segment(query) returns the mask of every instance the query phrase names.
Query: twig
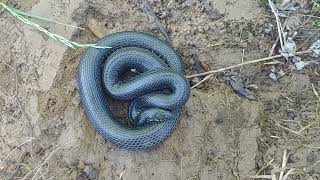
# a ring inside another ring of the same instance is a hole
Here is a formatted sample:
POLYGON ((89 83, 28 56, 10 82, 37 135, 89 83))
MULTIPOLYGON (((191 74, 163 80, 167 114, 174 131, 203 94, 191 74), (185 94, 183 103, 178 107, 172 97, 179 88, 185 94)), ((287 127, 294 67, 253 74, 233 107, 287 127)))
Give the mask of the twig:
POLYGON ((181 177, 183 174, 183 162, 181 158, 180 160, 180 171, 181 177))
POLYGON ((282 180, 287 180, 289 175, 296 169, 291 169, 284 175, 282 180))
MULTIPOLYGON (((245 62, 240 64, 235 65, 223 68, 215 70, 209 71, 202 73, 186 76, 187 78, 191 78, 203 76, 220 72, 223 72, 227 70, 243 66, 244 65, 253 64, 255 63, 267 61, 283 57, 282 55, 277 55, 269 57, 254 60, 245 62)), ((312 51, 299 51, 301 52, 296 52, 295 55, 300 55, 312 53, 312 51)))
POLYGON ((274 53, 276 47, 280 38, 280 36, 278 36, 275 42, 270 50, 269 56, 272 56, 274 53))
MULTIPOLYGON (((276 173, 280 172, 278 180, 287 180, 287 179, 289 176, 295 169, 290 169, 286 167, 288 159, 287 152, 287 150, 284 150, 282 162, 282 165, 280 169, 279 169, 278 165, 277 165, 273 167, 274 169, 271 173, 270 175, 258 175, 261 171, 261 170, 254 176, 251 178, 258 179, 268 179, 277 180, 277 176, 276 173), (284 172, 288 169, 289 169, 287 173, 284 172)), ((273 161, 272 159, 267 165, 262 168, 264 168, 269 166, 273 161)))
POLYGON ((295 102, 294 101, 280 92, 279 93, 282 97, 283 95, 283 97, 291 102, 295 102))
POLYGON ((172 4, 173 0, 170 0, 168 4, 167 3, 167 8, 172 4))
POLYGON ((261 172, 270 165, 271 165, 272 162, 273 164, 274 159, 271 159, 270 161, 259 170, 255 176, 258 176, 260 173, 261 172))
POLYGON ((151 6, 147 1, 148 0, 144 0, 143 4, 144 8, 143 6, 144 11, 148 16, 150 19, 151 21, 152 19, 152 17, 159 31, 165 38, 170 44, 171 42, 169 36, 166 29, 163 24, 162 24, 157 16, 154 12, 151 6))
POLYGON ((314 93, 316 97, 320 100, 319 94, 316 90, 313 83, 311 83, 312 88, 314 93))
POLYGON ((121 173, 120 172, 119 179, 122 180, 124 175, 126 171, 126 166, 124 166, 123 171, 121 173))
POLYGON ((315 121, 302 128, 298 131, 293 130, 289 128, 285 127, 281 125, 277 122, 275 121, 277 126, 279 126, 279 127, 295 134, 299 136, 303 136, 300 134, 307 129, 309 128, 316 123, 318 122, 316 121, 315 121))
POLYGON ((269 4, 274 15, 275 15, 278 29, 279 37, 281 48, 282 50, 283 48, 284 43, 283 40, 283 33, 282 29, 281 22, 278 15, 278 11, 274 5, 274 3, 270 0, 268 0, 269 4))
POLYGON ((287 162, 287 150, 284 150, 283 157, 282 166, 282 170, 280 171, 279 180, 282 180, 284 174, 284 170, 286 166, 287 162))
MULTIPOLYGON (((245 49, 243 49, 242 54, 241 63, 245 62, 244 61, 245 53, 245 49)), ((240 71, 239 69, 240 73, 242 70, 242 66, 240 66, 240 71)))
POLYGON ((252 177, 254 179, 272 179, 272 175, 260 175, 252 177))
MULTIPOLYGON (((270 50, 269 56, 272 56, 274 53, 276 47, 280 39, 280 38, 279 34, 275 42, 270 50)), ((283 27, 285 27, 288 21, 288 19, 286 19, 286 21, 284 23, 283 27)))
POLYGON ((193 89, 201 84, 214 75, 212 74, 209 75, 204 78, 199 82, 190 88, 193 89))
POLYGON ((13 139, 7 142, 8 143, 10 144, 16 141, 23 139, 35 139, 32 137, 25 137, 21 138, 13 139))

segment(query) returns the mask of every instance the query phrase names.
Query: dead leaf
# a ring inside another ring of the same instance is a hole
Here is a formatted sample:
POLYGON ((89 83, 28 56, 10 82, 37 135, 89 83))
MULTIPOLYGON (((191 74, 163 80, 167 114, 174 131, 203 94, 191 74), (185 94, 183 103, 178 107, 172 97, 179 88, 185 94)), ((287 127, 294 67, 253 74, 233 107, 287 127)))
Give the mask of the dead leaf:
POLYGON ((243 81, 239 76, 231 75, 232 76, 227 76, 226 79, 227 84, 229 84, 236 93, 247 98, 251 100, 256 100, 255 94, 247 88, 243 82, 243 81))

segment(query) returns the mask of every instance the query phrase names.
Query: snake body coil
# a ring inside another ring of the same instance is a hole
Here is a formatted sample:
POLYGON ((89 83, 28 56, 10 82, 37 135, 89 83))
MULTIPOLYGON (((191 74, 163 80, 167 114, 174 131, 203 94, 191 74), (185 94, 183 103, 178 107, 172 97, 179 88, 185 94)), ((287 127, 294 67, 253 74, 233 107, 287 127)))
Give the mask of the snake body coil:
POLYGON ((187 102, 190 94, 190 88, 188 82, 183 75, 183 67, 181 58, 177 52, 168 44, 152 35, 140 32, 120 32, 105 37, 98 41, 96 45, 113 47, 109 49, 99 49, 91 48, 87 49, 81 59, 78 71, 78 77, 81 99, 86 113, 91 123, 104 138, 121 147, 131 150, 145 150, 159 144, 167 138, 175 128, 178 123, 182 106, 187 102), (116 99, 129 103, 128 115, 130 120, 134 127, 127 127, 121 124, 111 113, 106 100, 106 96, 110 96, 116 99), (126 80, 122 75, 133 69, 136 70, 135 75, 126 80))

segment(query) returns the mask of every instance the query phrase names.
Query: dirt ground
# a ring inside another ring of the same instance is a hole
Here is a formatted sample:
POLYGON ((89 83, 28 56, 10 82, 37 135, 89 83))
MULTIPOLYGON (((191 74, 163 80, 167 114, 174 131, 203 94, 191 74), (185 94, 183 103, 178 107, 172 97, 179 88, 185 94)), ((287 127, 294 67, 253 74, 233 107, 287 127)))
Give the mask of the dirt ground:
MULTIPOLYGON (((119 149, 103 139, 90 125, 81 106, 76 79, 76 71, 83 49, 71 49, 24 24, 0 8, 0 124, 0 179, 57 179, 62 180, 73 179, 86 180, 91 179, 108 180, 119 179, 130 180, 151 179, 160 180, 187 179, 216 180, 249 179, 258 173, 267 175, 276 169, 271 166, 263 168, 270 161, 281 168, 283 152, 288 151, 288 162, 287 167, 296 169, 288 179, 316 180, 320 178, 320 143, 319 102, 314 91, 320 92, 320 67, 315 63, 300 71, 286 69, 286 75, 276 82, 269 77, 270 67, 262 63, 241 67, 241 77, 256 85, 257 100, 251 101, 234 93, 232 89, 224 82, 223 74, 218 74, 205 83, 192 90, 192 95, 184 109, 180 124, 172 136, 159 147, 149 152, 130 152, 119 149)), ((267 56, 276 38, 277 32, 269 34, 264 31, 267 23, 275 24, 272 15, 268 10, 264 1, 252 0, 172 0, 149 0, 152 6, 169 33, 172 44, 181 54, 186 65, 186 73, 190 75, 204 71, 200 64, 216 69, 267 56)), ((143 31, 159 35, 156 26, 145 15, 141 0, 63 0, 59 1, 39 0, 23 1, 9 0, 10 5, 22 10, 70 24, 84 27, 85 30, 74 29, 55 24, 40 22, 46 29, 76 41, 86 43, 93 42, 104 35, 127 30, 143 31)), ((310 27, 308 31, 302 31, 297 45, 305 44, 303 51, 316 37, 306 38, 318 30, 310 27)), ((114 107, 115 111, 122 108, 114 107)))

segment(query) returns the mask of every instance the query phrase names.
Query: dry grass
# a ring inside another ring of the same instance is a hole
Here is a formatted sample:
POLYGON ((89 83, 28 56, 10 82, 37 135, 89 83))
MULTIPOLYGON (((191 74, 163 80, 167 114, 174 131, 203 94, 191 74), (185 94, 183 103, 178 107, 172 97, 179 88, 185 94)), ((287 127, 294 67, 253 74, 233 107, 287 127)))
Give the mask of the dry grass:
MULTIPOLYGON (((26 174, 21 178, 22 180, 29 179, 35 180, 42 179, 46 179, 45 177, 49 172, 48 170, 45 172, 41 174, 41 170, 44 165, 47 164, 51 157, 55 154, 60 150, 77 141, 78 140, 73 140, 62 145, 53 150, 41 163, 34 168, 32 169, 28 166, 21 162, 19 162, 21 159, 22 155, 19 155, 20 158, 18 159, 14 169, 18 169, 19 170, 21 166, 26 166, 26 170, 27 168, 29 172, 26 174)), ((0 172, 5 170, 5 163, 8 167, 7 159, 11 158, 11 157, 16 150, 19 149, 26 144, 30 143, 30 142, 35 140, 35 138, 32 138, 30 137, 28 138, 17 146, 0 161, 0 172)), ((17 172, 11 172, 9 173, 12 179, 17 178, 16 176, 17 172)))
POLYGON ((268 162, 265 166, 263 166, 255 176, 252 176, 253 179, 264 179, 281 180, 287 180, 290 174, 291 174, 296 170, 293 168, 288 168, 287 165, 288 159, 288 155, 287 150, 284 150, 283 154, 281 168, 279 164, 275 164, 273 159, 268 162), (270 175, 259 175, 260 172, 264 169, 268 167, 268 166, 272 166, 272 170, 270 175))

